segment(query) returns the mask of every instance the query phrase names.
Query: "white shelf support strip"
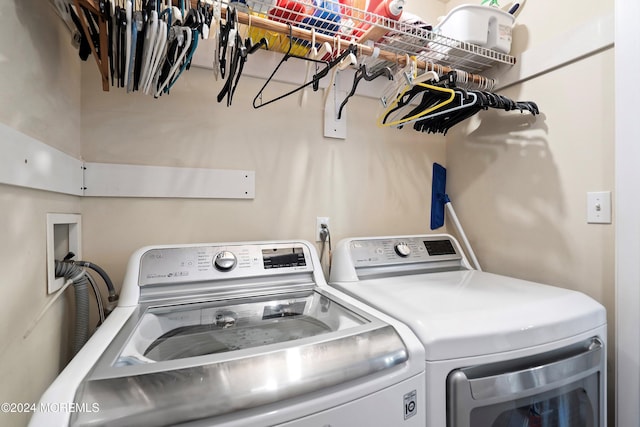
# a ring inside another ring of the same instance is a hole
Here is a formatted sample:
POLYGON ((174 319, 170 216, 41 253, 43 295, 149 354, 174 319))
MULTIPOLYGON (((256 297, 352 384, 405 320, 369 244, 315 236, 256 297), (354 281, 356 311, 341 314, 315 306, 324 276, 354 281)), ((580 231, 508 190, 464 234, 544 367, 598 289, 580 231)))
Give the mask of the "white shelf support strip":
POLYGON ((255 171, 145 166, 117 164, 87 163, 20 132, 0 122, 0 184, 4 184, 77 196, 122 197, 206 198, 251 199, 255 198, 255 171))
POLYGON ((168 167, 96 163, 85 163, 85 196, 106 197, 149 197, 172 198, 208 198, 251 199, 255 198, 255 171, 168 167))
POLYGON ((82 161, 18 131, 0 122, 0 175, 0 183, 17 186, 79 196, 83 193, 82 189, 83 185, 82 161))

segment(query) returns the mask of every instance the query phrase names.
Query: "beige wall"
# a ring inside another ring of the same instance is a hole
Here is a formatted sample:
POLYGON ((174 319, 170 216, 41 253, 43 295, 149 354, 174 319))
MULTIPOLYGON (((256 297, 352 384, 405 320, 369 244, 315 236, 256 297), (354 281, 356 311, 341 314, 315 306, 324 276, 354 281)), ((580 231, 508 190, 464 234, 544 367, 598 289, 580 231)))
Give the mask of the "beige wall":
POLYGON ((410 130, 380 129, 375 125, 376 99, 353 97, 348 104, 348 140, 327 139, 323 137, 322 93, 309 92, 306 105, 300 108, 297 95, 256 110, 250 105, 264 82, 244 76, 241 80, 231 108, 214 100, 223 82, 216 82, 210 70, 192 68, 168 95, 157 99, 115 91, 103 95, 91 63, 83 69, 83 156, 87 161, 228 169, 256 170, 256 196, 254 200, 186 200, 85 198, 81 201, 84 217, 85 256, 105 265, 117 283, 121 281, 126 261, 131 252, 144 244, 289 239, 314 239, 316 216, 329 216, 333 242, 346 236, 424 232, 429 228, 431 163, 444 161, 444 137, 429 138, 410 130))
MULTIPOLYGON (((295 97, 256 111, 249 106, 261 83, 244 76, 231 109, 214 102, 220 86, 206 69, 191 69, 167 96, 155 100, 117 90, 103 94, 93 59, 82 65, 82 97, 80 101, 80 65, 66 32, 49 7, 33 0, 0 4, 0 40, 15 40, 0 47, 0 121, 86 161, 256 170, 256 198, 252 200, 195 200, 78 198, 0 185, 0 218, 3 222, 0 281, 4 294, 0 308, 0 353, 2 382, 0 393, 3 401, 35 401, 66 360, 67 302, 56 303, 27 340, 22 337, 47 299, 45 295, 44 230, 45 212, 82 212, 84 256, 107 269, 116 283, 121 282, 128 255, 140 246, 161 243, 300 238, 312 240, 316 216, 330 216, 333 241, 351 235, 414 233, 428 231, 431 163, 446 161, 449 179, 446 186, 484 269, 584 291, 605 304, 613 320, 613 225, 586 225, 585 192, 613 189, 613 112, 612 51, 606 51, 505 91, 506 96, 537 101, 544 114, 534 122, 519 113, 483 112, 445 138, 418 134, 410 130, 379 130, 374 126, 375 100, 356 97, 349 101, 348 140, 342 141, 322 138, 322 108, 319 94, 310 93, 306 107, 300 108, 295 97)), ((556 37, 565 29, 612 11, 612 4, 592 1, 575 11, 569 2, 528 2, 519 17, 513 44, 520 51, 556 37)), ((410 5, 407 9, 429 18, 444 14, 444 5, 437 1, 433 7, 410 5)), ((0 415, 0 425, 23 425, 27 417, 0 415)))
MULTIPOLYGON (((68 326, 67 301, 61 300, 53 305, 27 338, 23 337, 33 323, 40 310, 46 303, 45 229, 47 212, 79 212, 79 198, 13 187, 0 184, 0 271, 0 287, 2 294, 0 311, 0 402, 37 402, 41 394, 68 360, 67 345, 68 326)), ((70 36, 47 3, 33 0, 0 3, 0 122, 76 156, 80 155, 80 68, 76 55, 70 48, 70 36)), ((28 414, 0 414, 0 426, 23 426, 28 419, 28 414)))
MULTIPOLYGON (((614 85, 613 76, 614 50, 610 49, 500 92, 516 100, 534 100, 543 113, 534 121, 529 114, 486 111, 454 130, 447 138, 447 186, 454 205, 482 266, 489 271, 552 284, 582 291, 604 304, 608 312, 609 338, 609 401, 613 400, 614 310, 614 224, 586 224, 586 193, 590 191, 611 191, 615 199, 614 172, 614 85)), ((514 46, 523 47, 519 34, 529 34, 528 44, 531 49, 566 30, 613 12, 613 2, 594 2, 569 10, 570 2, 554 2, 552 11, 544 8, 551 3, 529 1, 518 18, 520 33, 514 31, 514 46), (564 17, 561 24, 556 15, 564 17)), ((610 420, 614 414, 610 403, 610 420)))
MULTIPOLYGON (((563 43, 557 37, 576 26, 580 25, 606 14, 613 14, 614 0, 583 0, 579 2, 571 1, 529 0, 498 0, 502 9, 506 8, 515 2, 524 4, 517 16, 513 30, 513 45, 512 53, 516 55, 533 47, 549 42, 563 43)), ((446 3, 447 11, 464 4, 480 4, 481 0, 476 1, 462 0, 451 0, 446 3)))

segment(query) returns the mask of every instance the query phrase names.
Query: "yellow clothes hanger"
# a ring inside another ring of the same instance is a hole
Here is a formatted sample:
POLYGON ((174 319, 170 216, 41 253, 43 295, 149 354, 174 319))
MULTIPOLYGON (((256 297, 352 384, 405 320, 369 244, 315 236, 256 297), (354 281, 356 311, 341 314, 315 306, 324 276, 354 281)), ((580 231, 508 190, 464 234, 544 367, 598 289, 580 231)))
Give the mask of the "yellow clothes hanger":
POLYGON ((455 97, 455 92, 453 89, 436 86, 425 83, 416 83, 412 85, 406 85, 404 89, 384 111, 378 118, 377 123, 379 127, 386 127, 397 126, 417 119, 445 106, 453 101, 455 97), (389 114, 396 108, 405 94, 415 86, 420 86, 424 88, 450 94, 449 98, 434 106, 428 108, 412 116, 389 122, 383 122, 385 118, 389 114))

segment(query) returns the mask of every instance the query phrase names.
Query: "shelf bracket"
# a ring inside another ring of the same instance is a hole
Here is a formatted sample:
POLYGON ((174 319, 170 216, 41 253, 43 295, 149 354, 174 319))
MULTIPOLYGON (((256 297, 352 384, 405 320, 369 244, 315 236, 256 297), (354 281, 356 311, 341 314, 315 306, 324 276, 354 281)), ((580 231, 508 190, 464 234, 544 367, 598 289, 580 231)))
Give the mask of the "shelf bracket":
POLYGON ((343 89, 342 80, 343 72, 337 69, 335 78, 330 86, 324 90, 330 92, 326 98, 324 109, 324 136, 328 138, 343 139, 347 139, 347 109, 344 107, 340 119, 337 118, 339 107, 343 99, 347 96, 347 91, 343 89))

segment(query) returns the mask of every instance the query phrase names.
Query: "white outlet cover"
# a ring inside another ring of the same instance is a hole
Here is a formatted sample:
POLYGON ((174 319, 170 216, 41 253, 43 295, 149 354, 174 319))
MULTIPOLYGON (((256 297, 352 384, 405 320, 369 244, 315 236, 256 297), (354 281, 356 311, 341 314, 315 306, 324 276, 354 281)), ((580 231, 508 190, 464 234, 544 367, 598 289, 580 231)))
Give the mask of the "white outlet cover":
POLYGON ((81 242, 81 214, 75 214, 48 213, 46 219, 47 225, 46 236, 47 240, 46 244, 47 287, 47 293, 50 294, 54 293, 64 286, 64 278, 55 278, 55 225, 68 225, 68 250, 76 255, 76 259, 82 259, 81 242))

